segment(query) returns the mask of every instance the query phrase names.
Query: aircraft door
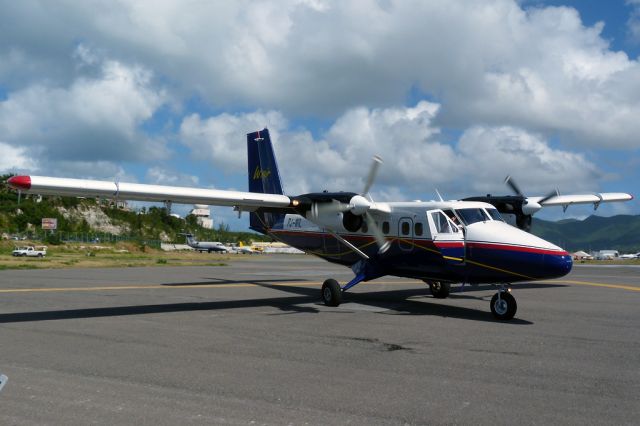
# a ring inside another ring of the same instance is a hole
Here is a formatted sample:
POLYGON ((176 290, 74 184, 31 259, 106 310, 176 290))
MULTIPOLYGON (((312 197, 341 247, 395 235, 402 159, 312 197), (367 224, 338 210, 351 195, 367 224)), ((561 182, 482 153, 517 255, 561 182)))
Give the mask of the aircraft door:
POLYGON ((432 239, 434 244, 442 254, 445 260, 455 263, 460 263, 464 262, 465 254, 465 245, 464 234, 460 228, 449 219, 443 211, 439 210, 430 210, 426 212, 427 218, 432 239))
POLYGON ((413 232, 413 219, 406 217, 399 219, 398 228, 398 243, 401 250, 409 252, 413 250, 414 246, 413 241, 414 237, 413 232))

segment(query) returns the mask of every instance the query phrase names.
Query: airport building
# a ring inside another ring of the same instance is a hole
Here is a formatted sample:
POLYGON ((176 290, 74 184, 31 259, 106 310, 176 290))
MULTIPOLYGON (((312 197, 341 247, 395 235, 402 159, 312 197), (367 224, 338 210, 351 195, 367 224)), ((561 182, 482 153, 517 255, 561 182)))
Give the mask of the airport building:
POLYGON ((213 220, 211 217, 211 211, 207 205, 196 204, 189 214, 196 216, 199 225, 205 228, 209 229, 213 229, 213 220))

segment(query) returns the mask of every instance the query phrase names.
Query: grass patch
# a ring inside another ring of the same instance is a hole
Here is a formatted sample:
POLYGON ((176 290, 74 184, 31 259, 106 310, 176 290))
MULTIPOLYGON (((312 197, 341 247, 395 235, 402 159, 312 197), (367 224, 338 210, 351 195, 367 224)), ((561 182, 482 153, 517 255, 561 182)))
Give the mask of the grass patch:
MULTIPOLYGON (((114 244, 110 245, 104 244, 98 246, 79 243, 56 246, 49 246, 46 258, 21 258, 11 256, 10 252, 14 246, 13 242, 0 242, 0 259, 0 270, 21 269, 41 269, 78 268, 155 267, 190 266, 227 266, 226 261, 233 259, 242 260, 243 256, 187 252, 165 252, 148 248, 144 251, 136 250, 134 245, 114 244)), ((19 242, 25 246, 28 242, 19 242)))

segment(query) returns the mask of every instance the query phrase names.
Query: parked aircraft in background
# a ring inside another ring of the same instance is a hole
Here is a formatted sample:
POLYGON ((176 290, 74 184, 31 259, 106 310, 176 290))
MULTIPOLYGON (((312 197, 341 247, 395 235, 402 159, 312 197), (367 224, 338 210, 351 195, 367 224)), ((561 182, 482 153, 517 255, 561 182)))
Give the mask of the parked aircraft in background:
POLYGON ((251 254, 260 253, 251 247, 250 246, 246 246, 241 242, 240 241, 238 245, 235 249, 236 252, 240 254, 251 254))
POLYGON ((186 239, 186 244, 191 247, 198 251, 203 252, 210 252, 228 253, 231 249, 220 242, 200 242, 191 234, 186 233, 181 235, 185 235, 186 239))
POLYGON ((474 196, 463 199, 463 201, 479 201, 489 203, 496 207, 506 221, 511 224, 528 232, 531 228, 532 220, 532 216, 544 207, 557 206, 562 206, 565 212, 571 204, 593 204, 595 211, 601 203, 610 202, 620 202, 632 200, 633 196, 627 193, 601 193, 570 195, 560 195, 557 189, 544 196, 528 197, 524 195, 511 176, 507 176, 505 182, 513 191, 516 195, 498 196, 492 196, 490 193, 485 196, 474 196))
POLYGON ((516 314, 517 304, 508 287, 511 283, 556 278, 566 275, 572 268, 572 257, 563 249, 504 222, 498 210, 492 204, 477 201, 375 202, 369 193, 382 160, 375 157, 361 192, 322 192, 289 196, 283 194, 280 177, 268 129, 247 134, 249 192, 245 192, 34 176, 13 176, 7 183, 16 190, 44 195, 103 197, 148 201, 231 206, 240 212, 249 212, 251 229, 334 263, 350 267, 356 276, 343 286, 329 278, 322 284, 321 297, 326 305, 335 306, 340 304, 344 293, 359 283, 389 275, 425 280, 435 298, 448 297, 451 283, 488 283, 497 285, 499 289, 490 302, 490 310, 497 319, 509 320, 516 314))

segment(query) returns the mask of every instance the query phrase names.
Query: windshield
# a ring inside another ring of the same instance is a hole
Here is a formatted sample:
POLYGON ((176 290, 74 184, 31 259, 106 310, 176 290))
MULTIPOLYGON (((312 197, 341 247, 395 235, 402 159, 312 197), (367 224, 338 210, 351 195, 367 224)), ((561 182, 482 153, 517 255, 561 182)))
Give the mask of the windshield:
POLYGON ((493 208, 491 209, 486 209, 488 213, 491 217, 493 220, 500 221, 504 221, 504 220, 500 214, 497 209, 493 209, 493 208))
POLYGON ((477 222, 491 220, 487 215, 482 209, 478 208, 466 208, 464 209, 459 209, 455 210, 456 214, 460 217, 465 225, 469 225, 477 222))

